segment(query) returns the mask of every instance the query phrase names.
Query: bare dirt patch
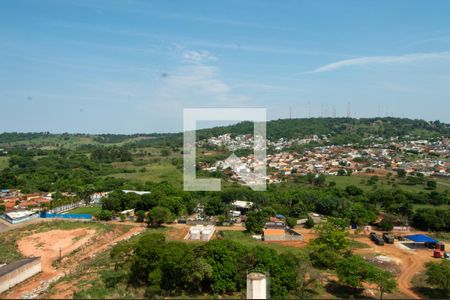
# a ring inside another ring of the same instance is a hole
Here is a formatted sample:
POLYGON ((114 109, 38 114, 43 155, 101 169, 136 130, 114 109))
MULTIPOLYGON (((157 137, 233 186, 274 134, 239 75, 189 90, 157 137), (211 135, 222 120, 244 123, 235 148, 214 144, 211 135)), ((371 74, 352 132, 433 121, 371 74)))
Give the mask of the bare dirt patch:
MULTIPOLYGON (((140 227, 127 227, 115 226, 113 230, 99 233, 96 229, 81 228, 66 230, 53 230, 31 234, 17 241, 18 249, 24 256, 41 256, 42 266, 42 272, 26 281, 14 287, 5 294, 2 295, 3 298, 12 298, 37 297, 45 292, 50 283, 55 281, 65 275, 70 274, 76 270, 81 261, 91 260, 97 254, 110 248, 119 242, 142 232, 146 228, 140 227), (60 254, 60 248, 62 258, 59 262, 60 254)), ((58 298, 72 295, 76 290, 76 282, 71 282, 69 287, 65 282, 57 282, 55 290, 58 298), (63 293, 58 294, 59 285, 63 293)))
MULTIPOLYGON (((81 261, 88 261, 90 260, 100 253, 108 250, 121 241, 130 239, 132 237, 144 231, 146 227, 140 226, 134 226, 124 233, 119 226, 113 230, 101 235, 96 236, 91 243, 74 256, 68 257, 68 261, 61 266, 65 270, 65 274, 69 274, 75 272, 81 261)), ((95 274, 86 274, 86 276, 78 279, 72 280, 69 285, 64 281, 57 282, 52 288, 53 292, 50 296, 49 294, 43 295, 47 298, 59 299, 64 298, 72 298, 74 294, 78 289, 78 285, 79 281, 91 278, 95 274)))
POLYGON ((26 294, 39 291, 42 285, 47 285, 52 279, 64 274, 53 266, 53 262, 57 260, 61 257, 65 257, 71 253, 84 245, 94 236, 96 231, 92 229, 81 228, 72 230, 53 230, 45 232, 37 233, 30 235, 19 240, 17 244, 19 251, 25 256, 41 256, 42 272, 23 283, 13 288, 4 298, 19 298, 26 294))
POLYGON ((176 226, 171 226, 171 227, 165 234, 167 240, 182 240, 185 238, 189 231, 189 226, 183 225, 174 225, 176 226))
POLYGON ((383 246, 378 246, 371 242, 368 236, 355 237, 355 240, 368 244, 372 247, 369 248, 357 249, 353 252, 365 256, 370 255, 372 260, 375 255, 387 257, 386 262, 378 261, 377 265, 386 269, 389 269, 395 273, 397 277, 398 289, 402 294, 409 298, 413 298, 417 299, 423 297, 415 292, 413 288, 412 279, 416 274, 423 271, 426 263, 433 260, 432 254, 432 250, 425 248, 410 250, 406 247, 402 247, 397 240, 394 244, 386 244, 383 246))
POLYGON ((43 272, 53 272, 56 270, 52 265, 53 261, 57 260, 60 256, 66 256, 75 250, 87 243, 94 235, 96 231, 93 229, 89 229, 79 228, 81 229, 69 230, 54 230, 47 232, 33 234, 18 241, 18 247, 21 253, 26 256, 40 256, 41 258, 43 272))

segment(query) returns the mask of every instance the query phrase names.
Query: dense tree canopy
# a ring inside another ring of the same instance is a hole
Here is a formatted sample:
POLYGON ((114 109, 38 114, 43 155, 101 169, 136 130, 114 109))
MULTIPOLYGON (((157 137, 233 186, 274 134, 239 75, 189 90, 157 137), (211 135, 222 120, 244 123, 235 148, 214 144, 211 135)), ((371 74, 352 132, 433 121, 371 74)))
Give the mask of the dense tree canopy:
POLYGON ((167 242, 162 234, 146 234, 131 248, 121 246, 113 251, 110 255, 128 257, 127 253, 134 252, 127 260, 130 266, 130 273, 123 272, 121 280, 129 281, 132 285, 147 286, 147 296, 152 297, 160 295, 176 295, 184 291, 191 293, 199 293, 206 292, 214 294, 218 294, 245 291, 247 271, 253 269, 270 273, 271 297, 285 297, 296 289, 297 279, 297 267, 303 263, 305 258, 301 258, 291 253, 279 254, 273 250, 266 247, 249 247, 227 240, 213 240, 206 244, 196 245, 177 242, 167 242))

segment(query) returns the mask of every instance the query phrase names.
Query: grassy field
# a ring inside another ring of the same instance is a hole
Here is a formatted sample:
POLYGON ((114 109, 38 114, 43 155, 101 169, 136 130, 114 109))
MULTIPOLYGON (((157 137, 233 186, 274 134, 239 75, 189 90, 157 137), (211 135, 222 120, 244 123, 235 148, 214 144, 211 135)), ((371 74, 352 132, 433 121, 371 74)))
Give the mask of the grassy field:
POLYGON ((358 249, 371 248, 371 246, 365 243, 354 240, 350 238, 350 248, 353 249, 358 249))
POLYGON ((8 166, 8 157, 4 156, 0 156, 0 170, 2 170, 8 166))
POLYGON ((136 166, 131 163, 121 164, 115 164, 114 167, 119 168, 123 168, 127 170, 133 170, 133 172, 126 172, 113 174, 112 176, 117 178, 121 178, 125 179, 144 183, 148 181, 156 182, 167 181, 172 184, 176 186, 181 186, 182 182, 182 171, 168 161, 166 160, 156 163, 149 163, 142 165, 136 166))
POLYGON ((96 215, 100 210, 101 212, 101 206, 91 206, 87 207, 82 207, 76 208, 72 210, 71 210, 67 213, 80 214, 85 214, 96 215))
POLYGON ((246 246, 252 246, 250 247, 258 246, 267 247, 273 249, 279 253, 281 253, 291 251, 304 251, 301 249, 299 249, 288 247, 274 243, 265 243, 259 240, 255 239, 252 238, 251 235, 245 232, 241 231, 233 231, 229 230, 231 231, 222 231, 225 240, 226 239, 231 240, 246 246))
MULTIPOLYGON (((335 182, 337 187, 344 188, 349 185, 355 185, 359 187, 365 191, 370 191, 377 187, 392 188, 392 184, 388 182, 388 178, 379 176, 379 182, 375 185, 367 185, 367 182, 370 178, 370 176, 326 176, 326 182, 335 182)), ((395 182, 399 188, 406 191, 415 192, 428 192, 430 191, 425 189, 425 185, 408 185, 400 183, 399 179, 395 178, 395 182)), ((440 192, 444 192, 446 190, 450 190, 450 180, 437 179, 438 184, 436 190, 436 191, 440 192)))
POLYGON ((439 205, 425 204, 415 204, 414 203, 413 208, 414 211, 421 208, 425 208, 440 209, 450 209, 450 205, 448 204, 439 205))

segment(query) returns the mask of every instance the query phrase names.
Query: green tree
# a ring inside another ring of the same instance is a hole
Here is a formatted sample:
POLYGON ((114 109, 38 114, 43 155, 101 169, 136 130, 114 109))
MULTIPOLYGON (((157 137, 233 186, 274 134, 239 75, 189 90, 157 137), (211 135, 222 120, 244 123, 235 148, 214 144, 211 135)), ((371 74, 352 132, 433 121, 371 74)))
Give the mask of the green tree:
POLYGON ((108 221, 112 219, 112 212, 108 210, 102 210, 98 212, 96 216, 97 219, 105 221, 108 221))
POLYGON ((355 203, 351 205, 349 209, 345 211, 345 216, 353 223, 358 225, 359 226, 366 225, 375 221, 377 216, 376 213, 373 208, 367 208, 361 203, 355 203))
POLYGON ((173 217, 169 209, 165 207, 158 206, 151 209, 148 215, 148 224, 152 224, 154 226, 161 226, 161 224, 165 223, 169 223, 173 221, 173 217))
POLYGON ((365 261, 362 257, 356 255, 352 255, 345 258, 338 262, 336 266, 336 270, 339 280, 343 284, 356 289, 362 287, 362 282, 372 283, 377 285, 380 292, 380 299, 382 299, 385 292, 392 292, 396 287, 396 281, 394 276, 391 272, 383 270, 365 261))
POLYGON ((314 185, 319 186, 323 186, 325 183, 326 179, 324 175, 322 174, 320 174, 314 178, 314 185))
POLYGON ((350 185, 346 187, 345 190, 346 191, 348 195, 354 196, 363 195, 364 193, 364 191, 360 188, 355 185, 350 185))
POLYGON ((135 214, 136 218, 136 222, 142 223, 143 221, 144 223, 145 216, 145 212, 142 210, 138 210, 138 212, 137 210, 135 214))
POLYGON ((325 243, 312 242, 308 247, 310 260, 315 267, 328 269, 334 268, 337 262, 341 259, 342 255, 336 250, 329 247, 325 243))
POLYGON ((361 257, 356 255, 352 255, 339 261, 336 265, 336 272, 338 277, 341 284, 351 287, 354 289, 360 288, 362 286, 362 282, 368 279, 371 271, 371 266, 361 257))
POLYGON ((337 218, 333 218, 329 217, 327 221, 319 225, 317 229, 319 236, 317 239, 313 240, 314 243, 322 243, 326 245, 332 249, 337 251, 341 253, 345 253, 349 248, 349 241, 347 237, 348 233, 346 228, 348 227, 347 222, 337 218))
POLYGON ((407 174, 407 173, 404 169, 401 169, 397 170, 397 176, 401 178, 405 178, 407 174))
POLYGON ((260 211, 252 211, 248 213, 246 223, 245 221, 246 230, 249 232, 261 233, 263 229, 265 224, 268 221, 268 217, 264 212, 260 211))
POLYGON ((427 187, 428 189, 432 189, 432 190, 436 189, 437 185, 436 181, 432 180, 428 180, 427 183, 427 187))
POLYGON ((392 230, 394 226, 394 222, 393 218, 389 216, 385 216, 379 223, 378 226, 381 230, 386 231, 390 231, 392 230))
POLYGON ((171 152, 169 149, 165 148, 161 150, 161 156, 167 157, 170 156, 171 152))
POLYGON ((317 269, 313 267, 311 262, 307 257, 303 257, 298 259, 296 266, 297 281, 296 282, 296 296, 301 299, 309 298, 313 295, 315 290, 320 284, 320 274, 317 269))
POLYGON ((337 171, 337 175, 340 176, 345 176, 347 173, 345 169, 340 169, 337 171))
POLYGON ((376 267, 373 267, 369 275, 368 281, 377 285, 380 292, 380 299, 383 299, 383 295, 387 292, 387 293, 391 292, 395 290, 397 286, 397 284, 396 280, 394 276, 391 272, 380 269, 376 267))
POLYGON ((450 261, 446 260, 442 260, 442 261, 438 263, 430 262, 426 264, 426 282, 431 285, 444 291, 446 295, 450 297, 450 261))
POLYGON ((217 215, 223 214, 225 209, 225 207, 221 199, 216 197, 212 197, 214 198, 209 199, 206 204, 204 210, 206 215, 212 216, 217 215))
POLYGON ((315 224, 313 219, 312 218, 308 216, 307 220, 304 225, 304 227, 309 229, 314 227, 315 224))
POLYGON ((349 241, 347 237, 347 224, 345 221, 335 218, 328 218, 327 222, 321 224, 317 226, 317 230, 319 237, 313 240, 308 247, 312 263, 316 266, 322 268, 333 268, 342 256, 349 251, 349 241))
POLYGON ((204 285, 208 282, 212 280, 213 276, 213 269, 209 263, 205 259, 201 257, 193 258, 191 260, 187 259, 187 262, 183 269, 183 276, 182 280, 185 284, 184 288, 188 291, 198 293, 202 291, 204 285))
POLYGON ((289 227, 294 228, 297 224, 297 219, 292 217, 287 217, 286 222, 286 223, 289 227))

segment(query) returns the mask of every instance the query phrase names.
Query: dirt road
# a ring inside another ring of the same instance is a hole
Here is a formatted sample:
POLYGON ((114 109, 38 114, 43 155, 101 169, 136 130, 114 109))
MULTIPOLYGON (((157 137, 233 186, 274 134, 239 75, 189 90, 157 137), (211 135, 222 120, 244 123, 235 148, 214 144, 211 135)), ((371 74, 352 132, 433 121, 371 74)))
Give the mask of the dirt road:
POLYGON ((366 255, 381 255, 389 257, 398 262, 398 272, 397 276, 398 290, 406 296, 406 297, 416 299, 423 298, 414 291, 411 281, 416 274, 423 271, 426 263, 433 260, 432 254, 432 250, 424 248, 422 249, 408 250, 405 246, 401 246, 399 242, 395 240, 395 244, 386 244, 383 246, 378 246, 372 243, 367 236, 354 238, 357 241, 365 243, 371 246, 371 248, 355 249, 355 253, 366 255))

